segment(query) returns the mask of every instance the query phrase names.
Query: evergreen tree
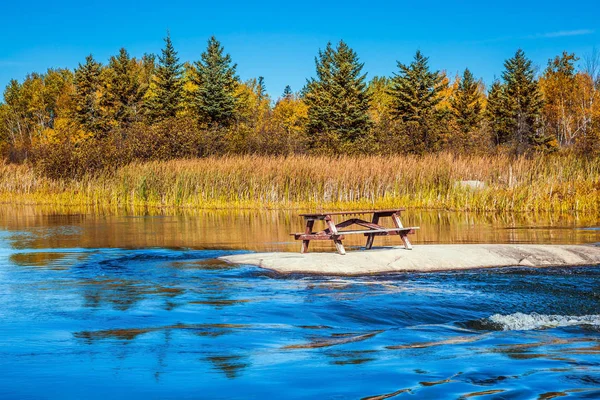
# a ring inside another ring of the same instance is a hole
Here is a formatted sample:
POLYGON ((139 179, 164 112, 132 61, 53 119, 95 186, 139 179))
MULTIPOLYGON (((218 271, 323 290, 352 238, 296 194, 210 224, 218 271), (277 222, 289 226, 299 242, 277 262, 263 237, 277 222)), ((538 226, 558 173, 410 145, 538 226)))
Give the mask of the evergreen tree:
POLYGON ((444 89, 443 76, 437 71, 430 72, 428 64, 428 58, 423 56, 421 52, 417 51, 413 61, 409 66, 398 62, 399 73, 394 75, 390 89, 390 94, 393 98, 392 105, 392 115, 397 119, 407 122, 411 121, 421 123, 426 119, 431 117, 436 106, 441 100, 440 92, 444 89))
POLYGON ((511 138, 511 133, 508 126, 508 113, 507 115, 508 104, 505 92, 505 87, 503 84, 496 80, 492 85, 488 93, 486 110, 485 114, 489 121, 494 141, 496 145, 500 145, 508 143, 511 138))
POLYGON ((197 86, 194 96, 193 102, 200 121, 213 126, 228 126, 234 121, 237 101, 235 91, 239 81, 236 75, 236 64, 232 64, 230 54, 224 54, 224 49, 214 36, 209 39, 207 49, 201 56, 201 60, 194 63, 194 71, 192 79, 197 86))
POLYGON ((464 72, 457 89, 450 98, 450 102, 453 113, 460 128, 463 133, 467 133, 471 132, 477 127, 481 120, 481 113, 482 109, 481 98, 482 97, 479 91, 479 84, 475 79, 473 75, 467 67, 464 72))
POLYGON ((516 146, 516 150, 520 152, 531 146, 543 146, 549 142, 549 138, 542 136, 539 131, 540 117, 543 101, 534 73, 531 61, 527 59, 523 50, 519 49, 513 57, 504 62, 505 70, 502 75, 506 100, 506 108, 501 110, 501 114, 507 119, 508 129, 516 146))
POLYGON ((366 89, 365 74, 361 74, 364 64, 359 62, 357 54, 344 42, 340 41, 335 50, 329 42, 324 51, 320 51, 316 60, 316 71, 317 77, 309 80, 306 89, 304 99, 308 107, 308 122, 307 126, 312 148, 332 148, 336 149, 338 144, 345 145, 351 145, 364 138, 369 134, 372 123, 368 114, 370 97, 366 89))
POLYGON ((183 78, 182 80, 183 69, 173 45, 169 33, 165 39, 165 47, 162 51, 162 55, 158 57, 159 62, 155 72, 153 83, 153 90, 154 94, 149 103, 149 112, 151 119, 155 121, 175 117, 178 111, 182 109, 183 89, 183 78))
POLYGON ((428 58, 423 56, 421 52, 417 51, 413 61, 409 66, 398 62, 399 73, 394 75, 388 92, 391 97, 391 108, 390 113, 393 119, 402 122, 408 145, 407 150, 418 153, 438 150, 441 144, 440 138, 446 125, 442 120, 448 114, 437 110, 437 105, 442 101, 442 92, 447 86, 443 75, 436 71, 429 71, 428 58))
POLYGON ((111 122, 126 126, 140 119, 142 106, 142 100, 147 89, 147 85, 143 84, 141 81, 142 66, 138 64, 135 58, 131 58, 126 50, 122 48, 117 56, 111 57, 105 83, 105 95, 103 98, 103 105, 108 111, 111 122))
POLYGON ((75 71, 75 75, 74 79, 75 83, 74 101, 75 107, 75 119, 87 130, 91 132, 98 132, 101 128, 100 98, 99 96, 101 88, 101 75, 102 67, 100 63, 96 62, 91 54, 86 57, 85 65, 80 64, 75 71))
POLYGON ((259 103, 260 102, 266 98, 266 86, 264 82, 264 77, 260 76, 259 75, 256 86, 256 91, 258 99, 259 103))
POLYGON ((292 98, 293 97, 293 93, 291 88, 289 85, 285 85, 287 86, 285 87, 282 95, 282 99, 288 100, 292 98))

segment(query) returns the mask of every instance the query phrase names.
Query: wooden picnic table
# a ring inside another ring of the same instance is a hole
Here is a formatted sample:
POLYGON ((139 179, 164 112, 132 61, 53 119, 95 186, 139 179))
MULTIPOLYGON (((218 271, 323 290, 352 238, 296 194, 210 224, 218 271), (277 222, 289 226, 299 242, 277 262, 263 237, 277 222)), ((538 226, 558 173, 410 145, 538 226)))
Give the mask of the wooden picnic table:
POLYGON ((353 211, 343 211, 299 214, 304 218, 306 224, 304 233, 292 233, 296 240, 302 240, 302 253, 308 252, 308 247, 311 240, 332 240, 336 246, 338 253, 344 256, 345 250, 342 241, 346 235, 355 234, 363 234, 367 237, 366 246, 367 250, 372 248, 374 236, 399 235, 406 249, 413 249, 407 235, 415 232, 418 227, 404 227, 400 219, 400 213, 406 209, 398 208, 396 209, 353 211), (348 215, 364 215, 372 214, 371 222, 357 218, 352 218, 336 224, 333 217, 348 215), (378 224, 379 220, 384 217, 391 217, 394 224, 395 228, 386 228, 378 224), (327 228, 321 231, 313 232, 314 222, 318 220, 325 221, 327 228), (353 225, 357 225, 368 229, 350 230, 339 230, 353 225))

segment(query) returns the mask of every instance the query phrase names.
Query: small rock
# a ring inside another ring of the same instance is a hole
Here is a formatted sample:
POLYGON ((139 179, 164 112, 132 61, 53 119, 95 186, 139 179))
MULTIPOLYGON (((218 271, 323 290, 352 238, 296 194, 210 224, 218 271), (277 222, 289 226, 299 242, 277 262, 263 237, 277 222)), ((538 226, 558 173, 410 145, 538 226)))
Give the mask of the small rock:
POLYGON ((455 187, 467 188, 472 189, 484 189, 486 185, 485 186, 485 182, 477 180, 465 180, 463 181, 459 181, 455 182, 455 187))

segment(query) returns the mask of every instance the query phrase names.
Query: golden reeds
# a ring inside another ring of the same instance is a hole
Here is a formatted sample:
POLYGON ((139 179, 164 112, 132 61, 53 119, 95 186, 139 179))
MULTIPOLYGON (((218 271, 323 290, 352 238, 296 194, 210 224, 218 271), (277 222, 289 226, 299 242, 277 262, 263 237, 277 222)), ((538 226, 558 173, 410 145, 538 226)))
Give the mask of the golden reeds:
POLYGON ((208 208, 363 208, 397 206, 432 209, 487 211, 576 211, 596 213, 600 211, 600 160, 579 158, 573 155, 554 155, 514 158, 502 155, 492 156, 455 156, 447 153, 422 156, 370 156, 333 158, 309 156, 275 157, 238 156, 130 164, 115 171, 98 176, 88 176, 75 180, 52 180, 39 175, 29 166, 0 165, 0 200, 7 202, 74 205, 133 206, 166 206, 208 208), (468 180, 483 181, 483 187, 472 187, 459 183, 468 180))

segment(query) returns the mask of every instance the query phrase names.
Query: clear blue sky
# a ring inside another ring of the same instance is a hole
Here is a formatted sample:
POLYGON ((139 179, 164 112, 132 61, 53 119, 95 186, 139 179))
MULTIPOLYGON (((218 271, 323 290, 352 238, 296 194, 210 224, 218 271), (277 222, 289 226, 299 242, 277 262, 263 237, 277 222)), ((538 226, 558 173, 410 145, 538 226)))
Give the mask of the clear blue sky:
POLYGON ((270 94, 278 96, 288 83, 296 91, 304 85, 306 78, 314 75, 314 55, 330 41, 344 40, 357 51, 369 75, 389 75, 396 70, 396 61, 409 62, 417 48, 429 56, 432 68, 446 70, 452 75, 468 66, 474 74, 489 83, 502 72, 502 62, 520 47, 543 69, 548 59, 565 50, 583 55, 600 46, 600 2, 596 0, 560 2, 554 0, 486 1, 398 1, 382 2, 309 0, 294 2, 265 0, 255 5, 245 1, 228 1, 196 2, 147 0, 143 2, 62 0, 61 2, 33 1, 4 1, 0 26, 0 85, 3 89, 11 78, 22 79, 31 71, 43 72, 48 67, 76 67, 90 52, 103 63, 121 47, 126 47, 133 56, 140 56, 146 52, 158 53, 163 45, 162 39, 168 29, 182 60, 197 60, 204 49, 209 36, 215 34, 238 65, 238 73, 243 80, 263 75, 270 94))

